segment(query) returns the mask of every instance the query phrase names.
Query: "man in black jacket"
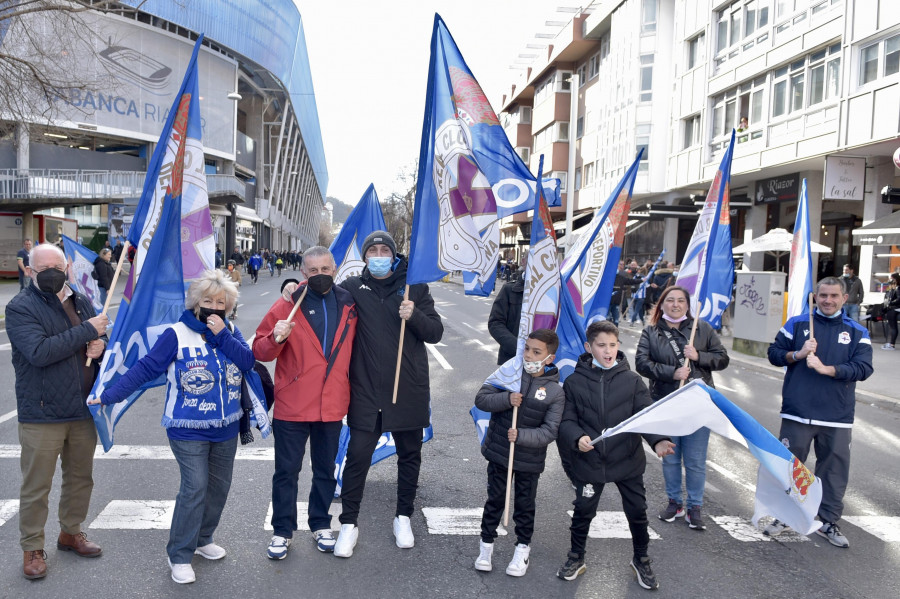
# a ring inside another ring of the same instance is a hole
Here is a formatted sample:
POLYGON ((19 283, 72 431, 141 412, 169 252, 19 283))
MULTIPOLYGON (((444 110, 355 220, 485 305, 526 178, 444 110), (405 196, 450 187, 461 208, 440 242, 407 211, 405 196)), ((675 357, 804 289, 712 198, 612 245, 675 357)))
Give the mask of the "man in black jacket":
POLYGON ((44 548, 44 528, 48 514, 48 498, 57 461, 61 456, 62 482, 59 508, 60 534, 56 543, 59 550, 72 551, 83 557, 98 557, 102 548, 88 540, 80 528, 87 514, 93 485, 92 464, 97 438, 95 426, 85 402, 96 377, 106 342, 100 337, 104 334, 109 320, 104 314, 97 317, 89 299, 66 284, 66 260, 63 251, 51 244, 42 244, 32 250, 28 270, 29 283, 6 307, 6 328, 11 344, 18 412, 18 429, 21 448, 20 543, 24 553, 23 575, 29 579, 44 578, 47 570, 44 548), (87 357, 94 361, 92 366, 86 366, 87 357))
POLYGON ((492 337, 499 345, 497 364, 501 365, 514 357, 516 353, 524 290, 524 277, 520 277, 513 282, 507 283, 502 287, 493 303, 488 322, 488 329, 492 337))
POLYGON ((97 281, 100 292, 100 303, 105 305, 115 271, 110 263, 113 254, 109 248, 103 248, 93 263, 94 266, 93 277, 97 281))
POLYGON ((430 422, 430 394, 426 343, 438 343, 442 337, 443 327, 426 284, 409 285, 409 300, 404 300, 407 266, 406 258, 397 254, 395 242, 387 232, 375 231, 366 238, 361 249, 367 264, 360 277, 350 277, 340 284, 353 296, 359 318, 349 371, 351 394, 347 423, 351 431, 343 477, 341 528, 333 554, 339 557, 350 557, 358 539, 358 514, 372 455, 383 432, 391 432, 396 448, 398 460, 397 504, 393 526, 397 547, 410 548, 415 544, 409 518, 413 512, 420 467, 423 430, 430 422), (396 404, 392 402, 401 320, 406 322, 396 404))
MULTIPOLYGON (((578 482, 571 527, 571 548, 566 562, 556 574, 565 580, 572 580, 585 571, 584 559, 587 536, 605 483, 615 483, 622 498, 623 507, 631 532, 634 554, 631 565, 642 588, 655 589, 658 583, 651 569, 648 555, 649 537, 643 476, 646 464, 640 435, 631 433, 616 435, 592 445, 591 440, 597 437, 606 429, 615 426, 651 404, 650 393, 640 376, 629 369, 626 357, 619 349, 618 328, 608 321, 598 321, 589 326, 586 333, 585 353, 578 360, 575 370, 565 381, 566 406, 559 432, 561 442, 577 451, 573 466, 574 475, 578 482)), ((674 444, 666 437, 645 433, 644 437, 659 457, 672 454, 674 444)))

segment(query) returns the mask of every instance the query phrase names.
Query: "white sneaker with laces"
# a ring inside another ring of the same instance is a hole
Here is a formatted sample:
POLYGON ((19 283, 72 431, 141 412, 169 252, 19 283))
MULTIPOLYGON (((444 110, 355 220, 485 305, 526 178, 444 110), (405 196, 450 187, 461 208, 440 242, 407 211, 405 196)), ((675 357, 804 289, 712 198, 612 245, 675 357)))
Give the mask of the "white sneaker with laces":
POLYGON ((783 532, 791 530, 789 526, 777 519, 774 519, 771 523, 767 525, 763 531, 763 535, 773 538, 779 536, 783 532))
POLYGON ((287 555, 288 549, 291 544, 292 539, 287 538, 280 536, 274 535, 271 540, 267 550, 267 558, 275 560, 283 560, 287 555))
POLYGON ((494 546, 493 543, 486 543, 480 540, 480 553, 474 564, 475 569, 479 571, 488 572, 492 571, 492 554, 494 546))
POLYGON ((312 533, 316 541, 318 550, 322 552, 333 552, 336 540, 335 539, 333 533, 330 529, 320 529, 322 530, 317 530, 312 533))
POLYGON ((406 549, 414 547, 415 542, 414 536, 411 529, 410 520, 408 516, 396 516, 393 521, 393 533, 395 537, 397 547, 406 549))
POLYGON ((342 524, 333 552, 336 557, 347 558, 351 557, 358 540, 358 526, 351 524, 342 524))
POLYGON ((196 548, 195 553, 203 557, 208 560, 218 560, 224 558, 226 555, 226 550, 220 546, 214 543, 210 543, 206 545, 196 548))
POLYGON ((171 577, 173 581, 179 584, 187 584, 195 582, 196 578, 192 566, 189 564, 173 564, 169 558, 168 562, 171 570, 171 577))
POLYGON ((527 571, 529 563, 530 546, 522 544, 517 544, 514 555, 506 570, 507 575, 518 577, 524 576, 527 571))

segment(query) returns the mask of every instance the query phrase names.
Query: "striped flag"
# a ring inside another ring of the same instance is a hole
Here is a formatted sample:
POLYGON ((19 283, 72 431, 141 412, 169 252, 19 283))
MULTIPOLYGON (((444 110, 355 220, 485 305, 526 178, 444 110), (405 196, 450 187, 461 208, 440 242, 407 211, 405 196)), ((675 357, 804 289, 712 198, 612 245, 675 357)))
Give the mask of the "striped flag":
POLYGON ((795 222, 791 251, 788 286, 788 296, 787 319, 808 312, 808 298, 813 289, 813 282, 808 204, 807 179, 802 180, 799 204, 795 222))

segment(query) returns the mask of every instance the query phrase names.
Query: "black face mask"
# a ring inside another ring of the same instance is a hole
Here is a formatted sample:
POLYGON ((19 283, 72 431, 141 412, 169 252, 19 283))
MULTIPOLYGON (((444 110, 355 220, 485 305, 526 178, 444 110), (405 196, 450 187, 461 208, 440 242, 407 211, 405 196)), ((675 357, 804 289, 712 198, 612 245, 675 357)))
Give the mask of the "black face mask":
POLYGON ((311 290, 320 295, 328 293, 333 285, 333 278, 331 275, 323 274, 317 274, 308 278, 307 283, 311 290))
POLYGON ((199 311, 200 313, 198 319, 206 325, 209 315, 216 315, 220 317, 224 323, 226 316, 226 310, 217 310, 209 308, 204 307, 200 307, 199 311))
POLYGON ((43 291, 48 293, 57 294, 62 290, 67 278, 66 272, 50 267, 36 274, 36 279, 38 287, 43 291))

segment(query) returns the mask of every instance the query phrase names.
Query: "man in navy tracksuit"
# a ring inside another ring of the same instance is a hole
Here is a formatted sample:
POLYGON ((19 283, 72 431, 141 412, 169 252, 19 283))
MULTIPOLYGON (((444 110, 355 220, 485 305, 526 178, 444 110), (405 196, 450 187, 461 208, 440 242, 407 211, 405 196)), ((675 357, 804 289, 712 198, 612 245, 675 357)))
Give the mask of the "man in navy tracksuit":
MULTIPOLYGON (((827 276, 816 285, 816 305, 811 336, 808 313, 791 318, 780 331, 768 350, 769 361, 774 365, 787 367, 783 388, 782 421, 780 435, 782 441, 799 460, 806 462, 811 442, 815 444, 816 462, 815 475, 822 479, 823 495, 818 514, 823 526, 816 532, 835 546, 848 549, 849 543, 836 524, 840 518, 849 475, 851 431, 855 405, 855 382, 865 380, 873 373, 871 343, 867 330, 848 316, 842 309, 847 297, 840 279, 827 276)), ((788 527, 776 519, 763 533, 775 537, 788 527)))

